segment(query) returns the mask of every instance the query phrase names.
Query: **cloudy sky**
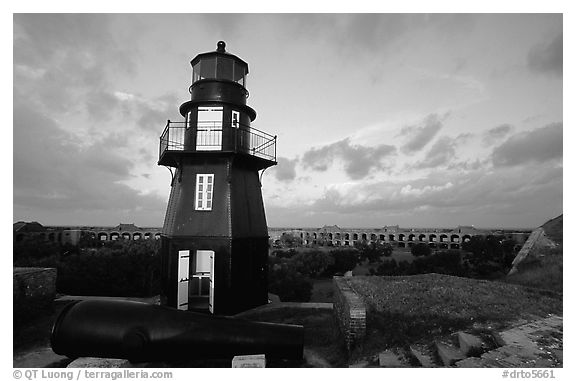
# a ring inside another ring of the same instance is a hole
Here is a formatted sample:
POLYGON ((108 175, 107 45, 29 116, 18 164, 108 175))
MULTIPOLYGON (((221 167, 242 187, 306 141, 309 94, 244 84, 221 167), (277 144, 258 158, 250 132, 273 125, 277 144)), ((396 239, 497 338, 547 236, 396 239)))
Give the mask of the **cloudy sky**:
POLYGON ((560 14, 431 14, 185 14, 96 15, 16 14, 13 19, 13 220, 36 220, 44 224, 114 225, 121 222, 147 226, 162 226, 170 188, 170 171, 157 165, 159 137, 168 119, 179 120, 178 106, 188 99, 191 74, 190 60, 198 53, 215 50, 218 39, 226 41, 228 50, 250 64, 248 104, 259 114, 252 126, 278 136, 278 165, 263 174, 263 192, 269 226, 320 226, 331 223, 346 227, 378 227, 398 224, 405 227, 474 225, 480 227, 535 227, 563 212, 563 117, 562 102, 563 20, 560 14))

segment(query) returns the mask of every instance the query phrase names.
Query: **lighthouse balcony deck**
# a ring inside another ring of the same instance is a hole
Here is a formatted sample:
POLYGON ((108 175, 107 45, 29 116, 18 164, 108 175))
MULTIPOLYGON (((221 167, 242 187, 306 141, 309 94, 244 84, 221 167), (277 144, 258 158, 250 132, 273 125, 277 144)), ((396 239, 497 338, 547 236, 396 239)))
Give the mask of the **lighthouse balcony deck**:
POLYGON ((185 122, 174 122, 169 120, 160 138, 159 165, 177 167, 178 158, 184 155, 191 155, 222 152, 223 153, 232 153, 251 156, 260 161, 264 168, 276 164, 276 137, 249 126, 238 124, 239 127, 218 125, 204 126, 187 126, 185 122))

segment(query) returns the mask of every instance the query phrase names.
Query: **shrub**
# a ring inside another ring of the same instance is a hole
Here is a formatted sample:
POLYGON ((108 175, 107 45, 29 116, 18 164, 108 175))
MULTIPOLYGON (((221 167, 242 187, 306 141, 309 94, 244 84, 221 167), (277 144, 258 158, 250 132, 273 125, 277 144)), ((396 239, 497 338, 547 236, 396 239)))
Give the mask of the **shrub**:
MULTIPOLYGON (((390 259, 388 260, 383 260, 381 264, 375 269, 377 270, 371 269, 370 270, 370 274, 373 275, 383 275, 388 276, 399 275, 399 271, 398 264, 395 259, 390 259)), ((401 264, 405 262, 406 261, 402 261, 401 264)))
POLYGON ((359 261, 359 254, 358 250, 354 249, 339 249, 335 250, 331 250, 329 253, 333 260, 333 263, 325 270, 325 275, 331 276, 337 274, 341 274, 351 270, 355 268, 359 261))
POLYGON ((36 266, 35 263, 39 261, 44 262, 55 263, 56 258, 58 257, 65 248, 54 242, 48 242, 38 237, 36 238, 27 239, 20 242, 15 242, 13 248, 13 262, 14 266, 19 266, 23 267, 30 266, 36 266))
POLYGON ((360 257, 363 261, 367 259, 370 263, 374 263, 380 261, 382 257, 389 257, 393 251, 393 247, 388 243, 384 243, 379 241, 369 243, 364 240, 358 243, 357 247, 360 253, 360 257))
POLYGON ((375 270, 371 270, 371 275, 384 275, 388 276, 399 275, 412 275, 428 273, 437 273, 441 274, 462 276, 465 272, 462 263, 460 252, 456 250, 449 250, 447 251, 441 251, 429 256, 419 257, 410 263, 406 261, 397 262, 393 259, 389 260, 385 260, 375 270))
POLYGON ((314 278, 325 272, 328 268, 334 264, 334 259, 330 254, 317 250, 310 250, 312 251, 301 252, 297 254, 290 259, 291 265, 293 265, 296 270, 302 274, 314 278))
POLYGON ((272 253, 275 257, 280 258, 292 258, 298 252, 294 249, 292 248, 288 250, 276 250, 272 253))
POLYGON ((53 267, 57 268, 57 275, 56 284, 57 292, 76 295, 117 296, 150 296, 158 294, 160 290, 160 269, 159 240, 147 240, 131 241, 119 240, 105 243, 96 249, 94 242, 80 242, 88 247, 64 245, 43 241, 25 241, 14 245, 14 266, 53 267))
POLYGON ((142 240, 140 241, 116 241, 99 249, 77 254, 61 257, 58 267, 57 288, 59 292, 76 295, 129 296, 150 296, 160 293, 160 267, 159 244, 156 240, 142 240))
POLYGON ((414 245, 413 245, 411 249, 411 253, 416 257, 427 256, 431 254, 431 249, 428 244, 422 243, 418 243, 414 245))
POLYGON ((301 246, 302 244, 302 238, 299 237, 291 233, 283 233, 281 237, 280 236, 281 245, 284 247, 292 248, 293 247, 301 246))
POLYGON ((296 268, 288 263, 284 263, 282 264, 278 264, 270 268, 269 275, 269 291, 274 294, 278 295, 282 302, 307 302, 310 300, 313 286, 311 281, 295 269, 296 268))

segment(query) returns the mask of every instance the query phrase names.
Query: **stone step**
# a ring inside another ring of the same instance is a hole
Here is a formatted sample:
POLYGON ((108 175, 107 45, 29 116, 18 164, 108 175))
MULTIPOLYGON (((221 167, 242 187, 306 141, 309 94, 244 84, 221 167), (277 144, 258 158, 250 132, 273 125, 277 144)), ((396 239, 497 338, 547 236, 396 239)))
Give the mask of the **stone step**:
POLYGON ((353 364, 351 364, 347 367, 349 368, 368 368, 370 365, 368 361, 367 360, 363 360, 353 364))
POLYGON ((53 352, 51 348, 45 347, 47 348, 40 348, 20 356, 15 356, 13 359, 13 366, 16 368, 46 368, 50 367, 61 366, 66 363, 71 361, 65 356, 61 356, 53 352))
POLYGON ((474 335, 465 332, 459 331, 457 334, 458 341, 461 353, 468 357, 473 356, 477 356, 481 355, 483 343, 482 339, 474 335))
POLYGON ((378 356, 378 360, 380 367, 394 368, 405 367, 407 366, 402 359, 402 356, 399 355, 390 350, 385 350, 387 351, 380 352, 378 356))
POLYGON ((449 345, 438 342, 435 342, 435 347, 436 351, 444 366, 452 366, 458 361, 462 360, 466 357, 459 349, 449 345))
POLYGON ((484 367, 483 364, 483 360, 479 358, 475 357, 470 357, 456 362, 455 365, 460 368, 480 368, 484 367))
POLYGON ((414 346, 410 346, 408 355, 415 359, 416 359, 420 366, 426 368, 430 368, 437 367, 436 363, 434 361, 432 356, 419 349, 414 346))
POLYGON ((131 368, 134 366, 128 360, 120 359, 101 358, 87 357, 82 357, 75 360, 68 365, 67 368, 131 368))

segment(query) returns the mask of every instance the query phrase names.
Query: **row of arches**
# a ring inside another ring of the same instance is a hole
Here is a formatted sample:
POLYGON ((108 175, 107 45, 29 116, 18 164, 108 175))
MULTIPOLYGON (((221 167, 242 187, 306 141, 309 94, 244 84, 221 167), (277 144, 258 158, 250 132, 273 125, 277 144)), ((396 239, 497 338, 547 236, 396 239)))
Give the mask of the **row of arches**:
POLYGON ((120 239, 131 240, 149 239, 153 238, 156 239, 160 239, 160 233, 154 233, 148 232, 144 233, 140 232, 122 232, 122 233, 114 231, 115 232, 102 232, 94 233, 99 241, 112 241, 120 239))
POLYGON ((320 241, 366 241, 370 243, 379 241, 382 242, 408 242, 451 243, 462 243, 470 240, 472 236, 468 234, 440 233, 406 233, 386 234, 364 233, 319 232, 300 232, 300 238, 304 241, 309 241, 313 240, 320 241))
MULTIPOLYGON (((427 245, 432 248, 447 249, 460 249, 460 243, 453 243, 421 242, 414 241, 410 242, 393 242, 392 245, 402 248, 411 247, 417 244, 423 243, 427 245)), ((338 240, 325 241, 309 240, 304 240, 303 243, 305 246, 314 245, 321 245, 326 244, 329 246, 354 246, 360 241, 338 240)), ((277 244, 280 244, 280 241, 277 241, 277 244)))

